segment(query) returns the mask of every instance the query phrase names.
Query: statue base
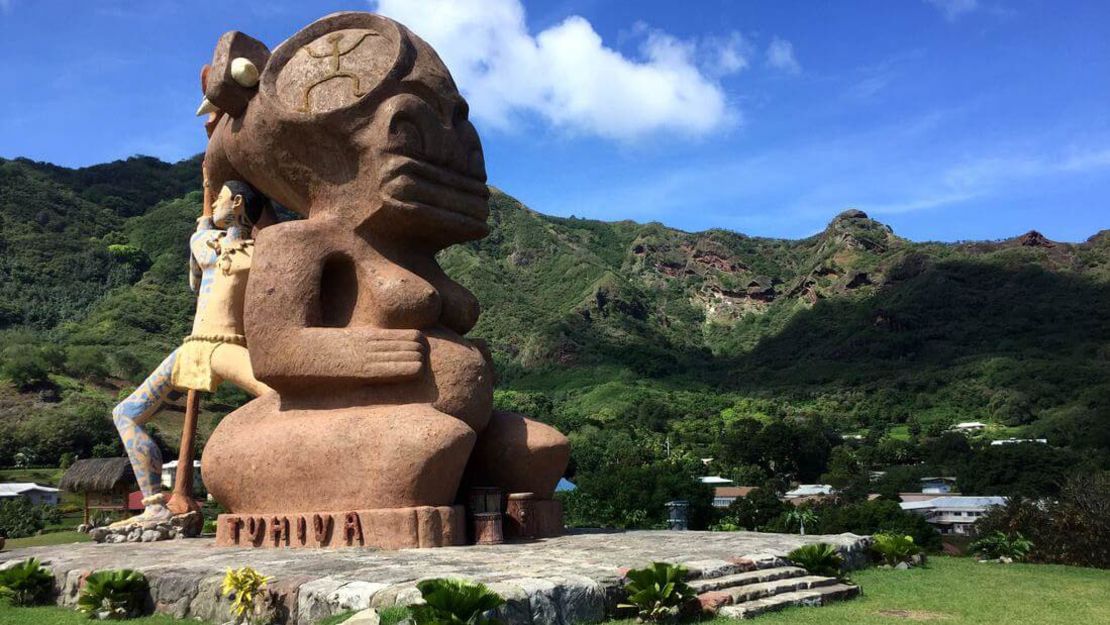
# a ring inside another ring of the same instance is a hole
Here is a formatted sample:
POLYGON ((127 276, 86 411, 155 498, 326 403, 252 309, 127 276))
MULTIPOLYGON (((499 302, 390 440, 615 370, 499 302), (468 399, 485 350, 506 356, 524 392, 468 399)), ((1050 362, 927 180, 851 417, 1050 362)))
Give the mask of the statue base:
POLYGON ((221 514, 217 520, 216 545, 228 547, 296 548, 363 547, 394 549, 464 545, 466 541, 465 515, 463 506, 417 507, 359 510, 338 512, 233 514, 221 514))

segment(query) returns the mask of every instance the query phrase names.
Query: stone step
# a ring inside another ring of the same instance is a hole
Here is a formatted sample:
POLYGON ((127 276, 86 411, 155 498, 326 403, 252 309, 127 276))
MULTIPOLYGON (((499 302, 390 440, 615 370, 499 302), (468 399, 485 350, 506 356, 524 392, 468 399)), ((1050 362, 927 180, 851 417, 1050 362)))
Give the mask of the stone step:
POLYGON ((714 578, 731 575, 738 573, 792 565, 789 561, 777 555, 769 553, 762 553, 724 560, 703 560, 683 562, 682 564, 688 571, 687 580, 698 580, 714 578))
POLYGON ((834 601, 850 599, 859 595, 860 591, 858 586, 836 583, 836 584, 809 589, 783 593, 720 608, 716 615, 722 617, 736 619, 748 619, 769 612, 792 606, 821 606, 834 601))
POLYGON ((738 604, 786 593, 835 585, 841 583, 836 578, 804 575, 800 577, 794 577, 724 589, 732 599, 731 604, 738 604))
POLYGON ((698 594, 710 591, 715 591, 750 584, 772 581, 787 578, 804 576, 806 573, 805 569, 793 566, 782 566, 773 568, 760 569, 705 579, 697 579, 688 582, 689 586, 698 594))

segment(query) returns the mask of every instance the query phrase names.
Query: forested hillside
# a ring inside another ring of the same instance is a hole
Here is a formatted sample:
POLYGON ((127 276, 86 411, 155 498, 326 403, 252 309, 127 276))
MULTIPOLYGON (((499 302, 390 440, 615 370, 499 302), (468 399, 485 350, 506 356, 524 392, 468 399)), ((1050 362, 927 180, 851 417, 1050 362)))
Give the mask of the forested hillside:
MULTIPOLYGON (((1105 467, 1110 444, 1110 230, 1079 244, 1054 243, 1034 232, 1001 241, 951 244, 910 242, 859 211, 843 211, 821 234, 802 240, 756 238, 726 231, 687 233, 655 224, 556 218, 537 214, 497 189, 491 199, 491 236, 442 253, 443 267, 478 296, 485 312, 473 334, 490 340, 501 376, 497 401, 554 423, 575 439, 575 467, 585 481, 616 460, 646 468, 661 457, 699 472, 698 458, 715 457, 719 465, 709 469, 747 481, 777 478, 816 479, 827 471, 844 434, 865 434, 867 443, 851 460, 859 466, 915 465, 927 451, 923 445, 957 421, 985 420, 989 437, 1043 436, 1053 449, 1105 467)), ((192 302, 185 275, 186 241, 200 207, 199 157, 171 165, 149 158, 134 159, 76 170, 22 160, 0 160, 0 362, 0 464, 55 464, 64 450, 81 455, 119 453, 108 416, 111 405, 188 332, 192 302)), ((226 387, 207 401, 202 436, 243 396, 226 387)), ((173 447, 177 420, 171 414, 157 420, 168 447, 173 447)))

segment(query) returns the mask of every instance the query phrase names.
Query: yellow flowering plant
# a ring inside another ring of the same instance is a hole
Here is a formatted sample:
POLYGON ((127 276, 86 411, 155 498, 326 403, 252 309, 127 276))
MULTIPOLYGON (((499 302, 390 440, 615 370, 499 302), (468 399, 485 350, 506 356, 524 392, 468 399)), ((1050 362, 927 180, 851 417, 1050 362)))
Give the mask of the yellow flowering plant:
POLYGON ((261 608, 265 605, 266 585, 274 578, 264 576, 250 566, 245 566, 238 569, 228 569, 222 584, 222 594, 233 599, 231 609, 233 615, 238 623, 250 623, 255 621, 260 615, 261 608))

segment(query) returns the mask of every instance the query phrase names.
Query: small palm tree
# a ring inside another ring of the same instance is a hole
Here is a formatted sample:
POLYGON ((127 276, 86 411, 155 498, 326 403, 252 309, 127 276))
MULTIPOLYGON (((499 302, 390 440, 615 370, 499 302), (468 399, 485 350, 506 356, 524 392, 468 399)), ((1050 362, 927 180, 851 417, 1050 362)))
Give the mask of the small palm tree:
POLYGON ((503 598, 483 584, 457 579, 430 579, 419 582, 417 586, 425 602, 424 604, 412 606, 412 615, 417 625, 500 625, 500 620, 485 615, 505 603, 503 598))
POLYGON ((789 525, 797 524, 801 535, 806 535, 805 527, 808 522, 812 527, 818 520, 817 514, 812 509, 806 508, 796 508, 786 513, 786 520, 789 525))
POLYGON ((628 595, 628 603, 617 606, 624 608, 637 608, 640 622, 667 622, 676 620, 686 606, 696 598, 696 593, 685 581, 687 570, 682 566, 668 563, 656 562, 649 567, 631 570, 625 574, 629 581, 624 588, 628 595))
POLYGON ((13 605, 22 607, 31 606, 45 602, 53 592, 54 578, 52 574, 42 566, 36 558, 30 558, 0 572, 0 599, 6 599, 13 605))
POLYGON ((812 575, 832 577, 841 577, 841 570, 843 563, 843 558, 835 547, 827 543, 817 543, 804 545, 791 551, 786 558, 812 575))
POLYGON ((142 611, 149 587, 148 582, 143 574, 135 570, 123 569, 96 572, 88 576, 77 603, 78 610, 91 619, 108 620, 120 620, 138 616, 142 611))

